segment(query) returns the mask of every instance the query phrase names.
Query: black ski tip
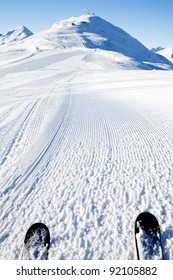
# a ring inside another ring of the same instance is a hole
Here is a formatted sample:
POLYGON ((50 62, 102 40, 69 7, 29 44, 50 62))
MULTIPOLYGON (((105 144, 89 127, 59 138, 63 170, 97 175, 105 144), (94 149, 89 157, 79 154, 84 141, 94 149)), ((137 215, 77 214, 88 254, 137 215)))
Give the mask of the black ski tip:
POLYGON ((151 260, 152 259, 161 259, 163 258, 162 251, 161 238, 160 231, 160 227, 157 219, 152 213, 148 212, 141 212, 137 217, 135 221, 135 239, 137 256, 138 260, 143 259, 151 260), (141 232, 145 233, 142 239, 138 239, 138 234, 141 232), (139 248, 139 244, 137 243, 140 243, 140 250, 139 248), (142 250, 142 255, 141 252, 141 248, 142 250))
POLYGON ((49 249, 50 241, 50 233, 48 228, 45 224, 41 223, 35 223, 32 225, 31 226, 26 233, 24 241, 25 245, 26 244, 33 234, 35 232, 37 232, 41 237, 41 233, 44 229, 44 239, 43 241, 45 246, 47 244, 49 249))
POLYGON ((159 224, 157 219, 152 213, 148 212, 143 212, 139 214, 136 219, 135 224, 135 234, 139 232, 139 226, 145 229, 146 232, 151 233, 149 232, 154 232, 156 235, 156 233, 160 233, 160 231, 159 224))
POLYGON ((41 223, 36 223, 32 225, 31 226, 27 231, 24 240, 24 246, 22 255, 22 259, 33 260, 39 259, 46 260, 48 259, 48 255, 50 246, 50 233, 48 228, 45 224, 41 223))

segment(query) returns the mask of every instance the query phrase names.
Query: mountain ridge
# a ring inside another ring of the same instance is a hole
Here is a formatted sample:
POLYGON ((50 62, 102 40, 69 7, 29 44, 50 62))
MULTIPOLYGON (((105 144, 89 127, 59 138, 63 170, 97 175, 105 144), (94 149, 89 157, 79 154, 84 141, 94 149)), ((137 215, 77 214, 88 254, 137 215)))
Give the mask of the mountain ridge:
MULTIPOLYGON (((164 57, 151 51, 135 38, 121 28, 114 25, 105 20, 100 17, 93 14, 86 14, 74 17, 55 23, 48 29, 35 34, 32 33, 28 34, 25 29, 24 32, 18 32, 17 39, 9 37, 16 34, 14 31, 0 37, 0 42, 4 40, 5 36, 7 37, 7 43, 11 45, 14 44, 15 48, 19 46, 17 44, 22 42, 22 51, 25 50, 35 54, 38 52, 47 50, 75 48, 89 49, 113 52, 116 56, 122 55, 131 59, 142 68, 153 69, 162 69, 162 65, 166 65, 166 68, 172 65, 171 61, 164 57)), ((6 40, 2 43, 5 44, 6 40)))

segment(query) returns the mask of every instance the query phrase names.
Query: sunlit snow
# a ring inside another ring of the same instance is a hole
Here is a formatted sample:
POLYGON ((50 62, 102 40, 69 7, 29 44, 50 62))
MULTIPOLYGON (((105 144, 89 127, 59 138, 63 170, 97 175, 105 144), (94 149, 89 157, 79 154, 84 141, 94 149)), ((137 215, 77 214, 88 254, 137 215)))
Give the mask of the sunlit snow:
MULTIPOLYGON (((49 259, 108 259, 133 260, 137 258, 136 254, 134 232, 134 223, 138 214, 143 211, 149 211, 157 217, 160 225, 165 259, 171 259, 173 252, 173 91, 173 72, 161 70, 148 71, 147 69, 171 69, 172 65, 165 59, 155 54, 146 61, 146 56, 149 51, 143 47, 126 51, 122 42, 118 41, 119 49, 102 47, 98 45, 106 46, 106 33, 101 39, 99 34, 91 32, 87 35, 86 27, 90 17, 86 15, 81 18, 75 18, 54 25, 50 30, 31 36, 20 43, 0 47, 0 207, 0 259, 21 259, 23 242, 26 232, 30 225, 37 222, 45 223, 50 230, 51 240, 49 259), (81 31, 84 24, 85 28, 81 31)), ((125 37, 133 42, 132 37, 123 33, 125 37)), ((112 44, 117 45, 112 33, 112 44)), ((107 30, 107 23, 101 25, 107 30)))

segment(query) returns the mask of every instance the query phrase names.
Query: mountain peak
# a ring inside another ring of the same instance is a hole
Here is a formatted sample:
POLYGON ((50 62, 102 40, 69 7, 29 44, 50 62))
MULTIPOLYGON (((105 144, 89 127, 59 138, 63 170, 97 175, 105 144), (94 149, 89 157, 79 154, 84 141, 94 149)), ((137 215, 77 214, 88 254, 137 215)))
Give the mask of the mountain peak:
POLYGON ((53 27, 57 27, 58 25, 58 27, 66 25, 66 26, 69 25, 76 26, 74 25, 79 25, 83 23, 88 23, 90 22, 90 18, 95 17, 97 17, 93 14, 85 14, 78 16, 74 16, 64 20, 61 20, 60 22, 53 24, 52 28, 53 27))
POLYGON ((29 30, 29 29, 24 26, 21 26, 13 30, 8 31, 7 33, 1 36, 0 37, 0 45, 12 43, 18 41, 20 41, 32 35, 34 34, 29 30))
POLYGON ((147 48, 140 42, 125 31, 119 27, 115 26, 102 18, 93 14, 85 14, 83 15, 69 18, 53 25, 49 32, 49 36, 53 32, 57 34, 57 39, 59 35, 59 44, 67 48, 70 44, 69 42, 71 41, 71 45, 78 46, 84 46, 91 49, 101 49, 101 50, 117 52, 129 57, 137 61, 153 62, 170 64, 165 58, 158 55, 152 52, 147 48))
POLYGON ((4 36, 4 37, 8 37, 12 35, 14 35, 14 36, 19 38, 20 36, 20 39, 26 38, 27 37, 33 35, 33 34, 29 29, 24 26, 19 26, 21 27, 18 27, 15 29, 7 32, 4 36))

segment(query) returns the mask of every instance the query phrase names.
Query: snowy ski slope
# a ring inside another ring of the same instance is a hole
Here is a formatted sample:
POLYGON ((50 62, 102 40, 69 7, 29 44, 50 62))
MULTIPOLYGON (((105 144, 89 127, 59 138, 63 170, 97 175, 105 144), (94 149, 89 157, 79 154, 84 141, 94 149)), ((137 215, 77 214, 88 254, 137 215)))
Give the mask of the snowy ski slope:
POLYGON ((79 17, 73 17, 55 24, 49 29, 34 35, 30 34, 24 26, 1 36, 0 57, 0 230, 0 259, 21 259, 24 236, 31 223, 42 222, 48 226, 51 236, 49 259, 136 259, 134 232, 134 223, 138 214, 143 211, 151 211, 157 218, 161 227, 164 259, 173 259, 173 156, 173 108, 173 86, 172 71, 144 71, 150 69, 173 69, 171 63, 163 57, 152 53, 138 41, 123 30, 112 25, 99 17, 87 14, 79 17))
POLYGON ((28 59, 0 67, 0 190, 0 259, 21 259, 22 247, 25 234, 28 228, 34 222, 44 222, 49 228, 51 236, 51 243, 49 259, 127 259, 132 260, 137 258, 135 249, 134 224, 137 215, 142 211, 149 211, 156 215, 161 227, 164 259, 173 259, 173 188, 173 76, 172 71, 155 71, 129 70, 131 61, 126 58, 126 68, 121 63, 115 63, 113 54, 108 52, 76 48, 64 50, 53 50, 41 53, 28 59))

